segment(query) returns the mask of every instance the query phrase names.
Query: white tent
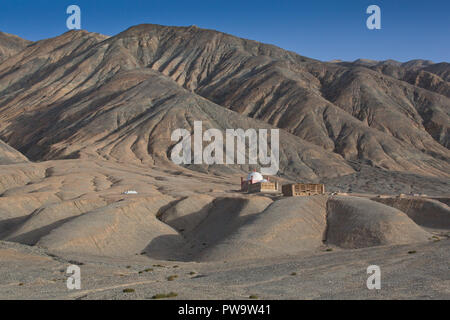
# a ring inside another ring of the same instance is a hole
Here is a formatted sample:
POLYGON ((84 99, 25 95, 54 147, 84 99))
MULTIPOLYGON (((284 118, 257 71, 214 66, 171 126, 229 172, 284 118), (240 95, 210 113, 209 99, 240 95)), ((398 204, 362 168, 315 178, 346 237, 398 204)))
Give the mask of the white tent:
POLYGON ((122 193, 124 194, 128 194, 126 195, 133 194, 138 194, 138 192, 134 190, 128 190, 124 192, 122 193))
POLYGON ((253 183, 260 182, 267 182, 266 178, 265 180, 262 174, 258 172, 254 171, 254 172, 249 173, 246 181, 252 181, 253 183))

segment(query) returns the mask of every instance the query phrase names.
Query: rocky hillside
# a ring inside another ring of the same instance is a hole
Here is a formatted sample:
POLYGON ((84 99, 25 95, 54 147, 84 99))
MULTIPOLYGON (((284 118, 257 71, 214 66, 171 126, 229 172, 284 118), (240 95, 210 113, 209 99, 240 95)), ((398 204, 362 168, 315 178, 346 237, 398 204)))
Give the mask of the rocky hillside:
POLYGON ((16 54, 22 50, 27 46, 33 42, 21 38, 17 36, 1 32, 0 33, 0 62, 16 54))
POLYGON ((58 37, 33 43, 0 64, 0 137, 33 160, 72 158, 99 158, 151 165, 168 161, 168 155, 174 143, 170 141, 170 133, 177 128, 192 130, 194 120, 204 120, 205 127, 224 128, 281 128, 281 173, 294 178, 314 179, 355 173, 354 162, 377 169, 417 174, 425 176, 446 177, 450 176, 449 149, 450 100, 447 94, 448 65, 414 61, 404 64, 384 62, 359 61, 352 63, 327 63, 304 57, 280 48, 197 27, 169 27, 154 25, 139 25, 112 37, 81 31, 71 31, 58 37), (424 77, 413 79, 411 72, 426 73, 440 81, 425 82, 424 77))
POLYGON ((6 144, 2 141, 0 139, 0 165, 29 162, 28 161, 28 159, 18 151, 6 144))

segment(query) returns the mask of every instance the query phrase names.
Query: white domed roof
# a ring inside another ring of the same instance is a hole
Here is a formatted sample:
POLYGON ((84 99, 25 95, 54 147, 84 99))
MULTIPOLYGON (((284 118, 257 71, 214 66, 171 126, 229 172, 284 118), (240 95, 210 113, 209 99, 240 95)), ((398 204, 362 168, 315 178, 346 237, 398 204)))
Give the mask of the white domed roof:
POLYGON ((254 171, 256 172, 253 172, 249 173, 247 177, 247 181, 253 180, 254 181, 260 181, 264 180, 263 176, 258 172, 254 171))

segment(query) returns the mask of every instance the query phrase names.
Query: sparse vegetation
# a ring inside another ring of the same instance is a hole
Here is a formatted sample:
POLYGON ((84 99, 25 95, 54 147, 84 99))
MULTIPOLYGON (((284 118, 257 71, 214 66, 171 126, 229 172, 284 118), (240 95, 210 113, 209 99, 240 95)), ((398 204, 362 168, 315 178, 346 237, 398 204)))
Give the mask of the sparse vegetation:
POLYGON ((153 267, 159 267, 163 268, 166 266, 158 264, 154 264, 153 267))
POLYGON ((123 289, 123 292, 126 293, 131 293, 135 292, 135 289, 131 288, 130 288, 123 289))
POLYGON ((249 299, 259 299, 259 296, 257 295, 251 295, 250 294, 249 299))
POLYGON ((171 292, 167 294, 157 294, 153 296, 152 295, 152 299, 159 299, 170 298, 178 296, 178 294, 174 292, 171 292))
POLYGON ((145 272, 151 272, 155 269, 151 268, 147 268, 145 269, 140 271, 137 273, 141 274, 145 272))
POLYGON ((441 239, 437 236, 431 236, 433 237, 429 240, 433 240, 433 242, 439 242, 441 239))
POLYGON ((292 272, 291 275, 292 276, 296 276, 298 274, 296 272, 292 272))
POLYGON ((178 279, 178 275, 172 275, 168 277, 167 278, 168 281, 172 281, 176 279, 177 277, 178 279))
POLYGON ((412 250, 407 252, 409 253, 407 254, 415 254, 416 252, 416 250, 412 250))
POLYGON ((193 271, 192 271, 188 273, 190 274, 188 275, 195 275, 197 273, 193 271))
POLYGON ((333 251, 333 249, 332 248, 328 248, 324 251, 329 252, 333 251))

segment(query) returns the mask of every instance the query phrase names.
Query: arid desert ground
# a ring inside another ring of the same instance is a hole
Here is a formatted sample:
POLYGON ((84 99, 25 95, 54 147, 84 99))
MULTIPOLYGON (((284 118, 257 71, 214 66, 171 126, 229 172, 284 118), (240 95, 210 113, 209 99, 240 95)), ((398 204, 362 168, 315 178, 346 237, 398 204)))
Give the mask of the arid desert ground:
POLYGON ((381 299, 385 298, 416 299, 450 298, 449 247, 450 224, 448 198, 386 196, 381 198, 364 195, 320 195, 305 197, 286 197, 270 194, 240 194, 237 179, 226 179, 184 169, 177 171, 154 168, 148 170, 98 161, 61 160, 32 164, 1 165, 0 170, 8 170, 10 177, 0 199, 2 213, 1 230, 0 297, 4 299, 151 299, 154 295, 176 292, 179 299, 244 299, 254 296, 267 299, 381 299), (366 286, 368 265, 379 265, 382 272, 382 290, 368 290, 366 286), (68 290, 66 268, 73 264, 80 265, 82 290, 68 290), (124 195, 122 190, 137 189, 138 195, 124 195), (135 292, 122 292, 131 288, 135 292))

